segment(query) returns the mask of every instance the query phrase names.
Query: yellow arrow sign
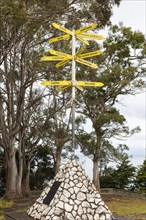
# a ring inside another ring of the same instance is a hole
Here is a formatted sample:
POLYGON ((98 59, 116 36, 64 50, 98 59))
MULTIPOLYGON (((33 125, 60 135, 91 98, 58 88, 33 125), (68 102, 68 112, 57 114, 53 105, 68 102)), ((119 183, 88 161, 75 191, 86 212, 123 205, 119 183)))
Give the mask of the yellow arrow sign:
POLYGON ((60 86, 57 88, 57 92, 59 92, 71 86, 60 86))
POLYGON ((76 58, 76 61, 80 63, 88 66, 93 68, 97 68, 99 67, 95 64, 80 58, 76 58))
POLYGON ((86 40, 85 40, 77 35, 77 38, 82 42, 87 45, 89 45, 89 42, 86 40))
POLYGON ((66 58, 65 57, 57 56, 43 56, 41 59, 41 61, 54 61, 65 60, 66 58))
POLYGON ((80 33, 82 34, 76 35, 82 38, 87 38, 92 39, 101 40, 106 39, 101 35, 94 34, 90 34, 86 33, 88 34, 80 33))
POLYGON ((52 38, 49 40, 49 43, 51 43, 59 41, 70 38, 70 35, 68 34, 64 34, 66 35, 62 35, 58 37, 52 38))
POLYGON ((71 81, 45 81, 41 83, 41 85, 46 86, 71 86, 71 81))
POLYGON ((82 33, 83 32, 87 32, 88 30, 92 30, 90 29, 96 28, 97 24, 93 24, 89 25, 80 29, 76 30, 75 33, 76 34, 82 33))
POLYGON ((80 58, 86 58, 96 56, 101 54, 101 52, 102 51, 98 50, 96 51, 95 51, 87 53, 81 54, 76 57, 80 58))
POLYGON ((77 81, 77 85, 80 86, 91 86, 102 87, 104 84, 101 82, 87 82, 81 81, 77 81))
POLYGON ((79 51, 76 53, 74 58, 75 58, 81 54, 82 54, 82 51, 83 53, 86 48, 87 47, 81 47, 79 51))
POLYGON ((49 52, 54 55, 55 55, 66 58, 67 59, 72 59, 72 56, 68 54, 58 51, 54 50, 49 50, 49 52))
POLYGON ((76 88, 80 90, 80 91, 84 91, 84 89, 80 86, 76 85, 76 88))
POLYGON ((69 61, 70 63, 70 59, 66 60, 64 60, 56 64, 55 67, 58 68, 68 63, 69 61))
POLYGON ((52 23, 53 26, 58 29, 68 34, 72 35, 72 31, 71 31, 68 29, 56 23, 52 23))

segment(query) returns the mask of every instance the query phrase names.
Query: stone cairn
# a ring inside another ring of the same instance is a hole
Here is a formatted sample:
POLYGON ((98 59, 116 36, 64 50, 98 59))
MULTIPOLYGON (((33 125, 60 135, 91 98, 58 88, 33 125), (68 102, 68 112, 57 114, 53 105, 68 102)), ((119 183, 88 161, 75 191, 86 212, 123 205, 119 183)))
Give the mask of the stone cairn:
POLYGON ((100 195, 97 191, 95 187, 90 180, 86 175, 82 167, 74 160, 73 161, 69 161, 55 177, 55 178, 48 183, 48 186, 44 190, 33 206, 28 210, 28 215, 35 219, 40 220, 110 220, 114 219, 109 209, 102 200, 100 195))

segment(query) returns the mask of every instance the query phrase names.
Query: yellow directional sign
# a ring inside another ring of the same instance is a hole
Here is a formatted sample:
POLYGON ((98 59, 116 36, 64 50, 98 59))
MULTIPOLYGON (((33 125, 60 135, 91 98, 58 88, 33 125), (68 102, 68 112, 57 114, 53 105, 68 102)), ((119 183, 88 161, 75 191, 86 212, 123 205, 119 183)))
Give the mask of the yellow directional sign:
POLYGON ((86 58, 96 56, 101 54, 101 51, 99 50, 95 51, 82 54, 80 54, 76 57, 79 58, 86 58))
POLYGON ((64 34, 66 35, 62 35, 58 37, 52 38, 49 40, 49 43, 51 43, 59 41, 70 38, 70 35, 68 34, 64 34))
POLYGON ((70 59, 66 60, 64 60, 56 64, 55 67, 58 68, 68 63, 69 61, 70 63, 70 59))
POLYGON ((87 82, 81 81, 77 81, 77 85, 80 86, 91 86, 102 87, 104 84, 101 82, 87 82))
POLYGON ((41 59, 41 61, 54 61, 65 60, 66 58, 65 57, 57 56, 43 56, 41 59))
POLYGON ((79 51, 76 53, 74 58, 75 58, 84 52, 84 51, 86 47, 81 47, 79 51))
POLYGON ((55 55, 68 59, 72 59, 72 56, 68 54, 58 51, 54 50, 49 50, 50 53, 54 55, 55 55))
POLYGON ((45 81, 41 83, 41 85, 46 86, 71 86, 71 81, 45 81))
POLYGON ((89 45, 89 42, 86 40, 85 40, 77 35, 77 38, 82 42, 87 45, 89 45))
POLYGON ((71 86, 60 86, 57 88, 57 92, 59 92, 71 86))
POLYGON ((76 85, 76 88, 80 90, 80 91, 84 91, 84 89, 80 86, 76 85))
POLYGON ((76 61, 80 63, 88 66, 93 68, 97 68, 99 67, 95 64, 80 58, 76 58, 76 61))
POLYGON ((95 28, 96 28, 97 24, 93 24, 89 25, 80 29, 76 30, 75 33, 76 35, 82 33, 83 32, 87 32, 87 31, 92 29, 95 28))
POLYGON ((98 40, 102 40, 105 38, 101 35, 93 34, 87 34, 89 33, 86 34, 82 33, 78 35, 79 37, 84 38, 93 39, 98 40))
POLYGON ((72 35, 72 31, 56 23, 52 23, 53 26, 58 29, 68 34, 72 35))

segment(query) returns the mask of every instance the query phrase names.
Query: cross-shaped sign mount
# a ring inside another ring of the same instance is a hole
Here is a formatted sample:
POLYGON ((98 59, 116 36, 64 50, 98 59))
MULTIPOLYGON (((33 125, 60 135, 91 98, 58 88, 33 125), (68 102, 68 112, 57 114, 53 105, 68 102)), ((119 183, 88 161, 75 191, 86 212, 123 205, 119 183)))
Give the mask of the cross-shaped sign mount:
POLYGON ((54 43, 62 40, 66 40, 67 39, 68 41, 72 40, 72 54, 67 54, 59 51, 53 50, 49 50, 50 56, 44 56, 40 59, 43 61, 60 61, 55 65, 57 69, 58 68, 70 62, 72 62, 71 80, 69 81, 45 81, 41 83, 44 86, 58 86, 58 92, 69 87, 72 87, 72 99, 71 97, 72 103, 72 146, 75 151, 75 97, 75 90, 76 88, 82 91, 83 91, 83 86, 87 86, 102 87, 104 84, 101 82, 92 82, 76 81, 76 62, 83 64, 92 68, 98 68, 98 67, 95 63, 91 63, 85 59, 88 58, 95 56, 99 56, 101 53, 100 49, 96 51, 85 53, 83 53, 85 49, 86 48, 82 46, 80 50, 76 52, 76 46, 75 48, 76 38, 86 45, 90 45, 87 39, 98 40, 102 40, 105 38, 102 36, 97 34, 89 33, 87 31, 91 30, 97 26, 96 24, 92 24, 77 30, 72 30, 72 31, 56 23, 51 24, 57 29, 58 29, 66 34, 53 38, 49 39, 49 43, 54 43))

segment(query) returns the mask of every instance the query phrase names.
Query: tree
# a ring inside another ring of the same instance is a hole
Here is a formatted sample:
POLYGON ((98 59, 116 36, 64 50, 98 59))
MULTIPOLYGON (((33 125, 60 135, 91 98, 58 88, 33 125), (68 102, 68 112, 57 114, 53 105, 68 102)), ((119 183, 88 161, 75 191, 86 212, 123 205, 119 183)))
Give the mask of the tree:
POLYGON ((107 167, 106 167, 104 171, 103 170, 101 177, 100 175, 100 179, 101 187, 104 188, 108 188, 125 189, 130 189, 132 188, 134 183, 135 175, 136 168, 131 164, 129 160, 128 155, 124 155, 123 159, 122 160, 116 167, 117 168, 107 167))
MULTIPOLYGON (((139 32, 134 32, 129 28, 124 27, 122 25, 118 26, 111 26, 109 31, 109 35, 106 39, 103 44, 103 53, 98 59, 99 69, 97 72, 88 68, 84 69, 81 65, 79 69, 78 80, 81 77, 87 80, 103 82, 105 87, 97 89, 86 89, 79 99, 82 107, 78 106, 78 113, 82 114, 91 121, 93 129, 93 133, 91 133, 90 137, 94 134, 95 138, 94 139, 94 149, 92 144, 86 144, 86 150, 92 155, 93 165, 93 181, 98 190, 100 189, 99 182, 99 172, 98 168, 100 161, 102 158, 102 149, 107 142, 112 138, 122 139, 123 137, 127 137, 140 130, 138 127, 131 130, 126 125, 126 120, 124 116, 120 114, 120 113, 116 106, 122 96, 127 95, 133 95, 140 91, 144 88, 145 84, 145 79, 144 81, 145 73, 145 39, 143 34, 139 32)), ((100 45, 91 45, 99 49, 100 45)), ((82 137, 83 143, 85 142, 82 137)))
POLYGON ((18 1, 14 0, 1 0, 0 6, 0 53, 1 59, 0 80, 1 84, 0 99, 0 143, 4 150, 6 161, 6 196, 10 198, 18 197, 22 196, 22 187, 27 195, 29 192, 28 186, 29 180, 30 164, 32 160, 32 156, 40 138, 40 128, 42 128, 40 121, 41 116, 35 113, 41 111, 42 97, 41 91, 37 90, 34 83, 46 77, 46 65, 43 65, 38 61, 44 51, 42 48, 42 43, 46 43, 53 32, 50 28, 51 22, 59 20, 60 21, 67 21, 67 25, 78 26, 80 27, 81 22, 90 21, 98 21, 99 26, 101 27, 108 23, 112 12, 112 7, 119 4, 121 0, 117 0, 110 2, 93 1, 87 1, 85 0, 81 2, 77 0, 69 1, 38 1, 30 1, 22 0, 18 1), (89 7, 83 7, 86 3, 89 7), (101 12, 97 14, 97 8, 101 12), (43 38, 47 35, 47 39, 43 38))
POLYGON ((146 160, 145 159, 143 163, 139 168, 136 176, 135 187, 136 185, 136 190, 139 190, 141 192, 146 192, 146 160))

